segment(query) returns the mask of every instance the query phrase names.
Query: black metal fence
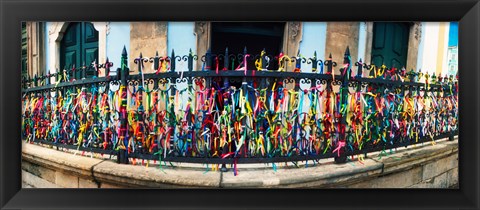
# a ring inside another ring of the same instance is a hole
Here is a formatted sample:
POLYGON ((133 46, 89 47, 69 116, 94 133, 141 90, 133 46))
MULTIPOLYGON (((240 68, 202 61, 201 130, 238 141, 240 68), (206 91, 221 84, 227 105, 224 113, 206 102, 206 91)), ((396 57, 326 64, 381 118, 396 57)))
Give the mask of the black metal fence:
POLYGON ((199 58, 195 55, 176 56, 173 52, 171 56, 144 58, 135 58, 138 74, 130 75, 126 50, 122 52, 121 68, 117 69, 115 76, 108 76, 113 63, 97 64, 77 69, 62 70, 57 73, 23 80, 22 136, 25 141, 37 142, 86 151, 117 155, 119 163, 127 163, 132 158, 177 162, 211 163, 218 164, 227 163, 290 162, 335 157, 336 162, 345 162, 347 156, 391 149, 453 136, 458 132, 457 80, 453 76, 443 77, 381 66, 377 67, 359 62, 351 63, 348 47, 338 76, 333 74, 336 63, 330 57, 324 61, 316 58, 306 58, 299 56, 269 56, 264 51, 257 55, 242 54, 238 55, 220 54, 216 55, 209 52, 200 58, 203 64, 202 70, 193 72, 193 64, 199 58), (176 71, 176 65, 181 62, 187 66, 187 71, 176 71), (94 77, 85 79, 85 71, 94 71, 94 77), (302 71, 302 64, 311 66, 312 72, 302 71), (82 71, 83 78, 73 78, 76 71, 82 71), (97 77, 101 71, 105 71, 107 77, 97 77), (255 65, 256 70, 249 70, 249 62, 255 65), (290 73, 284 70, 291 65, 294 70, 290 73), (155 73, 144 73, 149 66, 155 73), (370 76, 362 76, 365 70, 370 76), (272 71, 272 65, 279 68, 272 71))

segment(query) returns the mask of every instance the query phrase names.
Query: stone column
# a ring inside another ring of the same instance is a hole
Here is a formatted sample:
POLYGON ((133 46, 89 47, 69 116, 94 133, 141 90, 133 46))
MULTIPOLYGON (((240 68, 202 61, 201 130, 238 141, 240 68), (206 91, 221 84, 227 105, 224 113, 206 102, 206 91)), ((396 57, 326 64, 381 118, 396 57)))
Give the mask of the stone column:
MULTIPOLYGON (((283 52, 285 55, 292 56, 297 56, 297 55, 299 48, 300 43, 302 39, 302 32, 303 26, 302 22, 288 22, 285 26, 284 36, 283 41, 283 52)), ((286 65, 285 68, 286 71, 293 71, 295 62, 291 64, 293 65, 286 65)))
MULTIPOLYGON (((369 64, 371 63, 371 54, 373 39, 373 22, 367 22, 367 37, 365 55, 365 60, 362 62, 369 64)), ((364 69, 363 74, 364 77, 369 75, 369 71, 365 71, 364 69)))
POLYGON ((422 28, 421 22, 414 22, 410 27, 410 31, 409 36, 407 58, 406 66, 406 70, 409 71, 410 69, 414 69, 414 71, 417 71, 417 66, 418 50, 422 34, 421 28, 422 28))
POLYGON ((197 50, 196 54, 198 55, 198 59, 196 63, 196 70, 201 70, 202 66, 202 64, 201 57, 205 55, 209 47, 210 49, 211 41, 211 22, 195 22, 195 26, 194 31, 196 36, 197 46, 197 50))
POLYGON ((44 63, 44 56, 43 52, 44 46, 44 39, 43 41, 44 33, 43 25, 39 22, 30 22, 30 21, 26 23, 27 39, 27 70, 28 74, 32 77, 35 75, 39 76, 43 73, 46 76, 46 71, 44 63))
MULTIPOLYGON (((358 53, 359 30, 360 22, 327 22, 327 31, 326 44, 325 55, 327 58, 331 52, 333 59, 339 66, 335 67, 333 72, 336 74, 340 74, 339 70, 340 66, 343 61, 344 53, 347 46, 349 46, 350 52, 352 52, 351 57, 352 63, 355 63, 358 59, 358 53)), ((319 58, 323 60, 326 58, 319 58)))
MULTIPOLYGON (((138 73, 137 65, 134 62, 135 58, 139 57, 140 53, 142 53, 143 57, 154 57, 157 50, 160 56, 167 56, 167 22, 131 22, 130 27, 130 42, 129 63, 129 67, 131 72, 132 70, 134 75, 138 73)), ((151 64, 145 64, 144 73, 153 73, 154 71, 151 66, 151 64)))

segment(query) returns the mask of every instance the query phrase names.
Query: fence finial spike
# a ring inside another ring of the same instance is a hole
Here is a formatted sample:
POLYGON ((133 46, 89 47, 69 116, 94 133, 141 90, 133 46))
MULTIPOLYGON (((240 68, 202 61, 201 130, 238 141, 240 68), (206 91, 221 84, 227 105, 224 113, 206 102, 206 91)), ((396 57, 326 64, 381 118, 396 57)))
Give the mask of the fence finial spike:
POLYGON ((155 54, 156 57, 158 57, 158 49, 155 54))
POLYGON ((318 57, 317 56, 317 53, 315 49, 314 54, 314 58, 318 57))
POLYGON ((330 60, 332 58, 332 54, 330 52, 329 56, 330 60))
POLYGON ((172 49, 172 57, 176 56, 175 55, 174 49, 172 49))
POLYGON ((350 55, 350 53, 349 46, 347 46, 345 53, 345 55, 350 55))
POLYGON ((126 46, 124 44, 124 47, 122 51, 122 56, 127 56, 126 46))
POLYGON ((142 58, 143 58, 141 51, 139 57, 142 58))

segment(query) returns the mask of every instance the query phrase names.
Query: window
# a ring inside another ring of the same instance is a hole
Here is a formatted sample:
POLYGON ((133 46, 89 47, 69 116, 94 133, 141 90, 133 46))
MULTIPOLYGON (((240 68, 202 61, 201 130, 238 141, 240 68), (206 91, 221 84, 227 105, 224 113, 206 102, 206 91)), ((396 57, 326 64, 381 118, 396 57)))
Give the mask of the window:
MULTIPOLYGON (((82 72, 83 71, 79 71, 82 66, 90 66, 94 61, 98 61, 98 31, 94 28, 93 24, 86 22, 78 22, 70 23, 67 28, 61 41, 60 58, 60 68, 70 69, 74 67, 76 68, 75 75, 70 75, 71 78, 79 79, 83 77, 82 72)), ((93 68, 87 68, 85 75, 86 78, 94 76, 95 72, 93 68)))

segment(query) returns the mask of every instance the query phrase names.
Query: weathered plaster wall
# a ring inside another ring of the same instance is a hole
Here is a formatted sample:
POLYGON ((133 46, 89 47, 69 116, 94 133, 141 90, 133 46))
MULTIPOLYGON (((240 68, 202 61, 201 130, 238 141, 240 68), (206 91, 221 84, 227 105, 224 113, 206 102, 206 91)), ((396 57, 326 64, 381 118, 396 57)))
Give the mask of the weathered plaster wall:
POLYGON ((340 74, 339 67, 343 62, 344 54, 348 45, 351 55, 351 59, 353 63, 359 59, 357 54, 358 50, 359 32, 360 22, 327 22, 327 32, 326 41, 325 56, 327 57, 332 54, 333 61, 337 62, 338 66, 334 68, 335 70, 335 74, 340 74))
MULTIPOLYGON (((156 52, 158 51, 159 55, 162 56, 167 54, 167 22, 130 22, 130 50, 129 55, 130 71, 133 71, 134 74, 138 73, 138 69, 136 64, 134 62, 135 58, 139 57, 140 53, 142 53, 143 57, 154 57, 156 52)), ((152 73, 154 72, 150 65, 145 65, 144 73, 152 73)))
POLYGON ((422 26, 420 22, 415 22, 415 23, 411 25, 410 30, 408 46, 406 69, 409 72, 412 68, 414 71, 418 71, 417 69, 418 63, 417 65, 418 60, 417 59, 419 55, 419 47, 421 39, 422 34, 421 30, 422 26))

